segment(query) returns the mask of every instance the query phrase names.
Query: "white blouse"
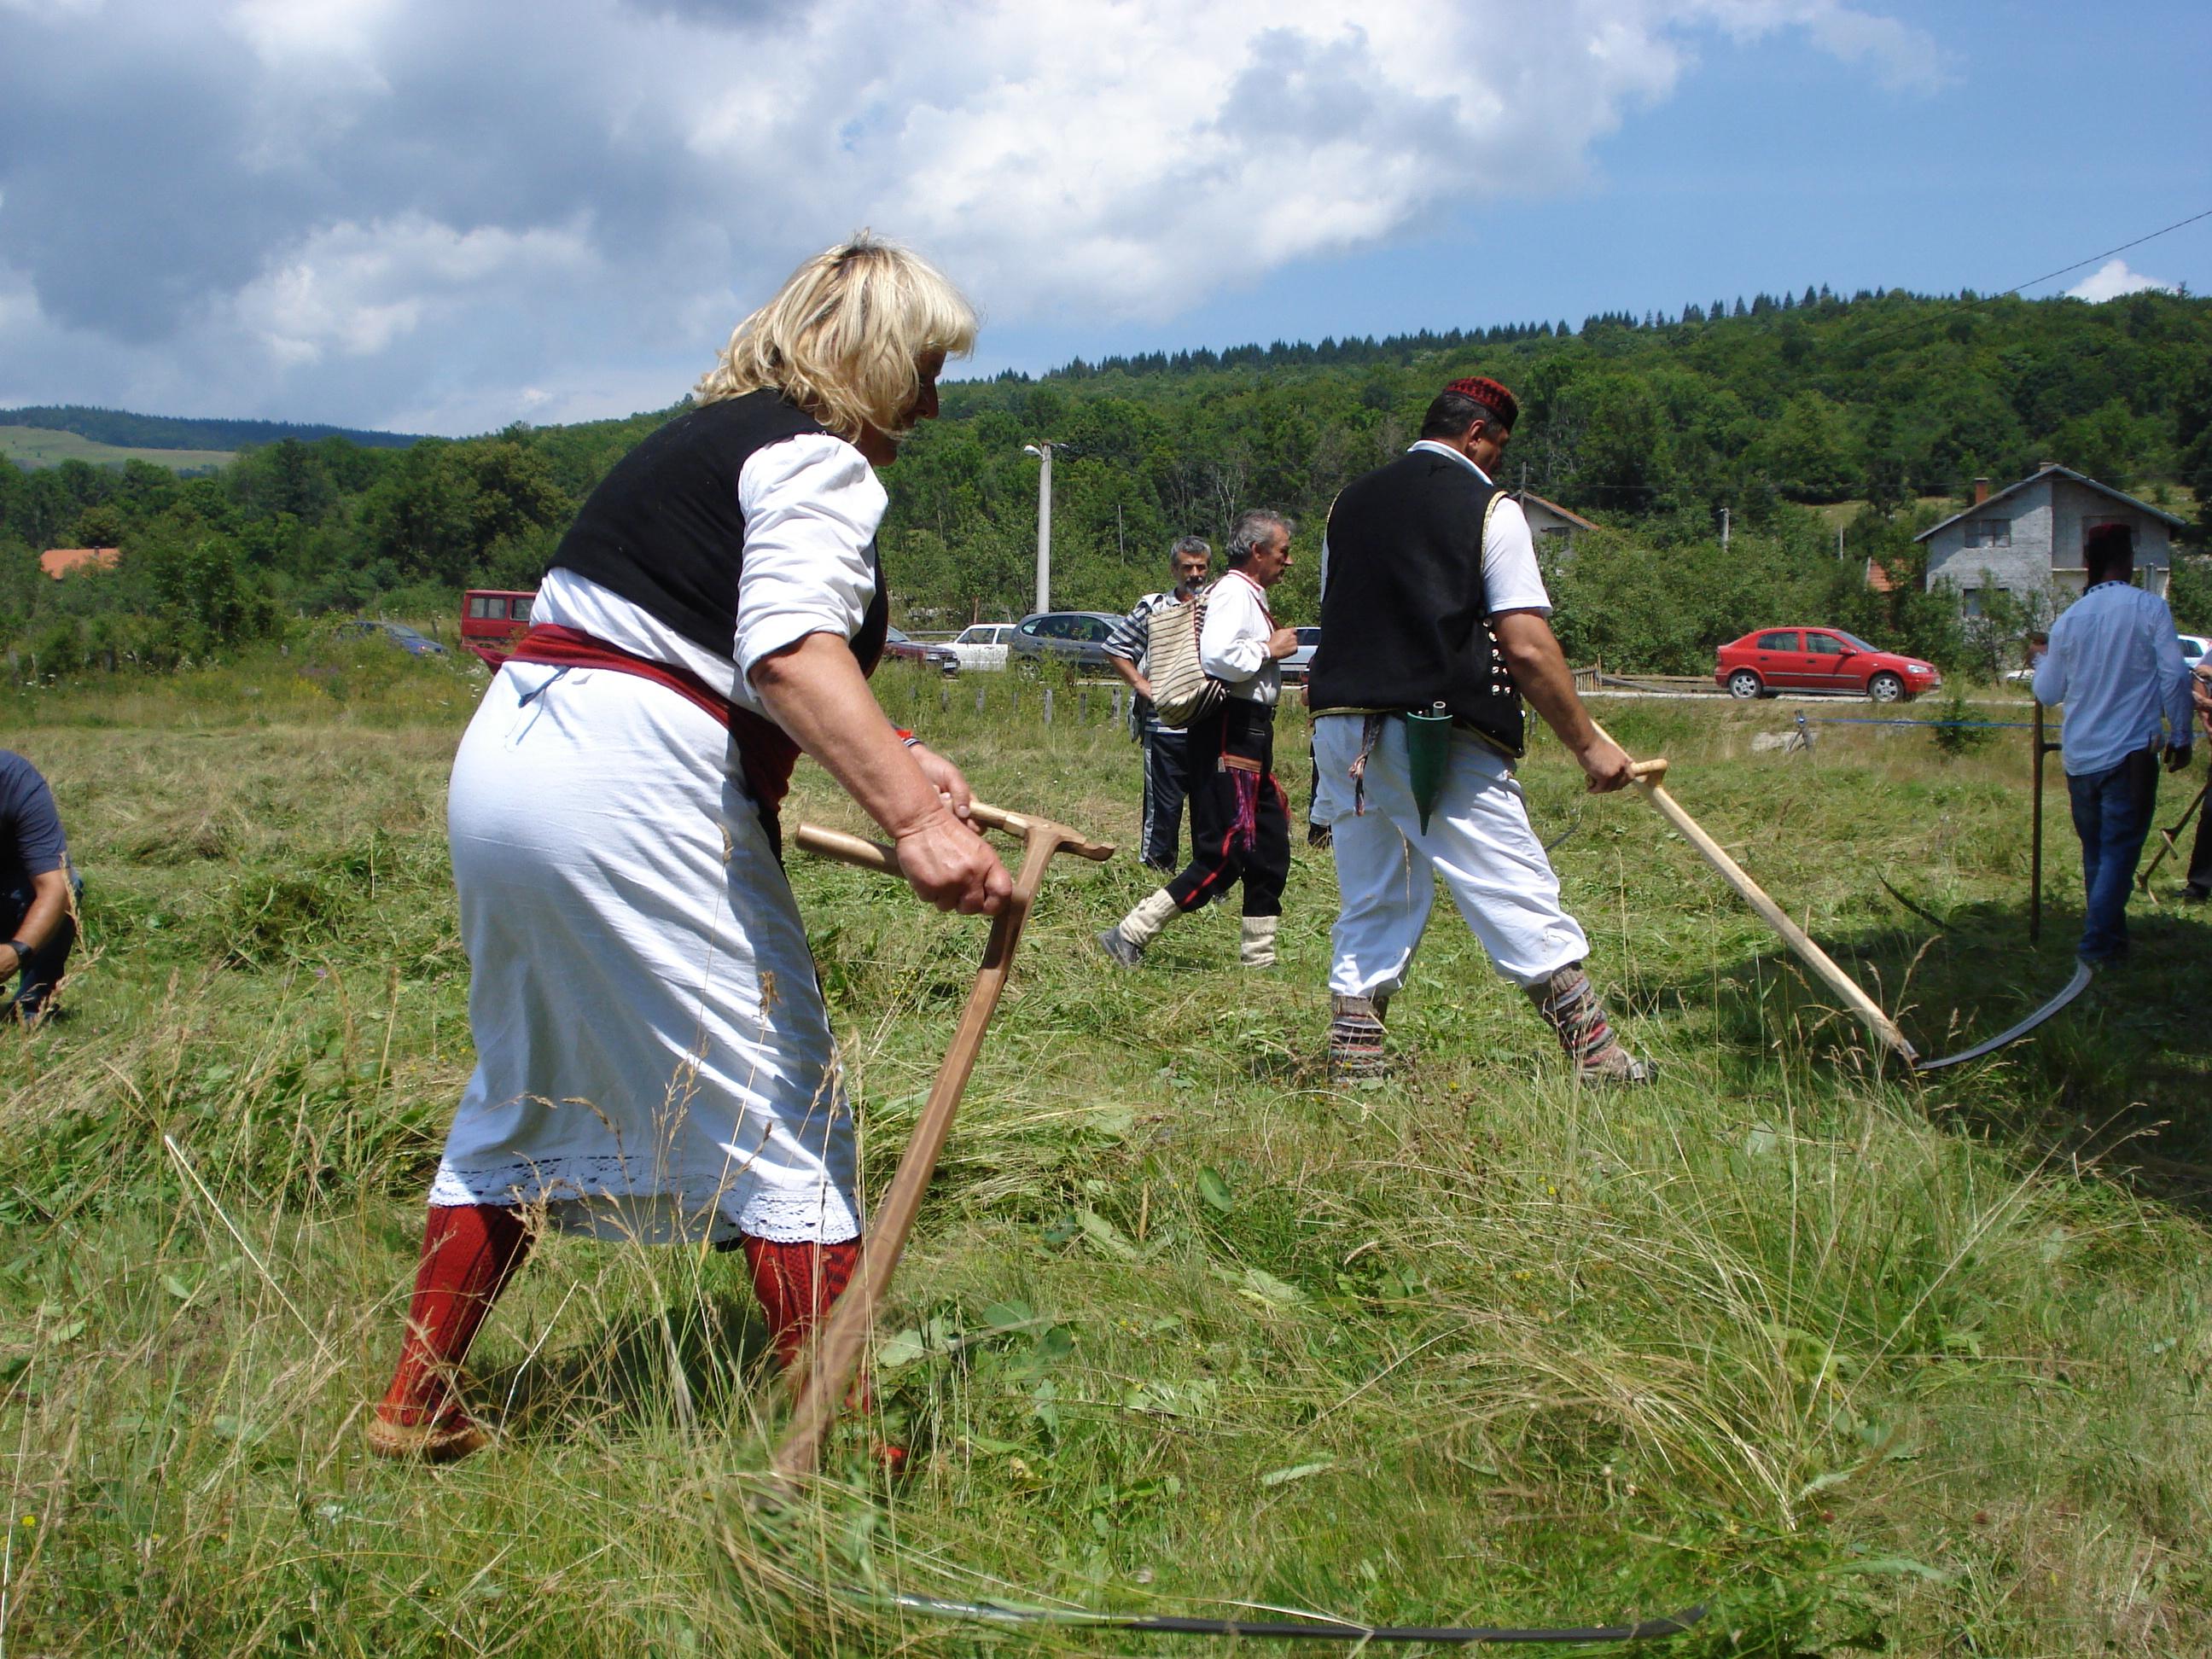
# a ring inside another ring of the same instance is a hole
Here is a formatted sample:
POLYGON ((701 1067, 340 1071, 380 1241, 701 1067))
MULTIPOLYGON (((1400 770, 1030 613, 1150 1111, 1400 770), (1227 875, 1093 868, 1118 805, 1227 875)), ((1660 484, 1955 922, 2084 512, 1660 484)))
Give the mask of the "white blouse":
POLYGON ((742 708, 766 714, 748 677, 758 662, 812 633, 827 632, 848 640, 860 627, 876 588, 869 550, 887 505, 887 494, 867 460, 848 441, 826 433, 801 434, 758 449, 748 459, 738 477, 738 501, 745 526, 738 607, 727 656, 707 650, 627 599, 570 570, 549 571, 532 608, 532 621, 577 629, 636 655, 681 666, 742 708))

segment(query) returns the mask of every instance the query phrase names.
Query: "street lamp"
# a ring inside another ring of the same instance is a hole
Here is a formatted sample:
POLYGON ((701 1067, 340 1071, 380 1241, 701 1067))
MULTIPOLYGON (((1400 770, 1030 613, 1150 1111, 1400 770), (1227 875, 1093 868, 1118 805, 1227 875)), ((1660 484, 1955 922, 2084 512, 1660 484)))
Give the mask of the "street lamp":
POLYGON ((1048 441, 1024 446, 1024 453, 1040 458, 1036 609, 1040 614, 1049 609, 1052 467, 1054 443, 1048 441))

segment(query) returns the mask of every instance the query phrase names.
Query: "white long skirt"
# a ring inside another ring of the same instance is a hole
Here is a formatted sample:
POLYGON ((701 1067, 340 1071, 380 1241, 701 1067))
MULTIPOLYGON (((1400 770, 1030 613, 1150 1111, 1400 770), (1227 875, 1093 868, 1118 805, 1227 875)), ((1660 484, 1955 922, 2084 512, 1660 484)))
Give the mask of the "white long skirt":
POLYGON ((429 1202, 540 1204, 556 1229, 657 1243, 724 1239, 738 1231, 781 1242, 849 1240, 860 1232, 852 1127, 811 956, 791 890, 735 770, 727 733, 712 718, 667 689, 623 672, 509 664, 495 676, 458 750, 447 816, 478 1060, 449 1133, 429 1202))

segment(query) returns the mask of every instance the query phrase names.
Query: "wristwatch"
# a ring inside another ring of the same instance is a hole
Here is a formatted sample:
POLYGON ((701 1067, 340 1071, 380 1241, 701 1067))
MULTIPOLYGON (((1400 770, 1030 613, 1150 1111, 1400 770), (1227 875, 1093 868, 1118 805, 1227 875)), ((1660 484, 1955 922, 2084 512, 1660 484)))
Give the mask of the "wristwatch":
POLYGON ((27 968, 32 951, 27 944, 19 939, 7 941, 9 946, 15 954, 15 969, 19 971, 27 968))

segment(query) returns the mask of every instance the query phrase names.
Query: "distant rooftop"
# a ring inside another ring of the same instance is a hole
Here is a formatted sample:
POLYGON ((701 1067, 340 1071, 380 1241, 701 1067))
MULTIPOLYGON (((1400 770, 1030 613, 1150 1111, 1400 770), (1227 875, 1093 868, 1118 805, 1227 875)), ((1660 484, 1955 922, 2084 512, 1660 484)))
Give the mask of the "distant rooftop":
POLYGON ((40 568, 48 576, 58 581, 71 572, 91 566, 108 570, 115 568, 120 556, 117 547, 52 548, 42 552, 40 556, 40 568))

